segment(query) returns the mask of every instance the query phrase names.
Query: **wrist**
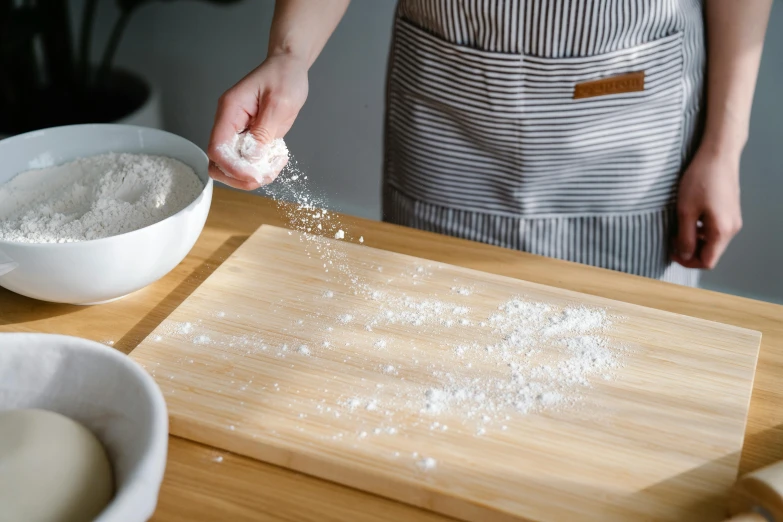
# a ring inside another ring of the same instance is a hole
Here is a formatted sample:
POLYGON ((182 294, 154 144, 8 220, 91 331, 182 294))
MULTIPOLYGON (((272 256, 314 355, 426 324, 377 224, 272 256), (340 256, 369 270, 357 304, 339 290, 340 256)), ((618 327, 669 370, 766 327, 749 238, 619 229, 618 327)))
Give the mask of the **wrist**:
POLYGON ((699 177, 731 179, 738 180, 740 172, 740 166, 741 148, 737 148, 734 144, 728 143, 721 140, 703 139, 700 143, 695 155, 688 166, 685 172, 693 172, 699 177))
POLYGON ((271 34, 267 55, 267 59, 272 58, 281 58, 292 61, 302 63, 306 69, 309 69, 313 61, 311 57, 313 53, 309 45, 304 41, 292 34, 287 35, 271 34))
POLYGON ((725 161, 738 164, 744 147, 744 141, 730 136, 712 134, 705 132, 699 147, 700 152, 720 161, 725 161))
POLYGON ((739 161, 748 137, 748 119, 741 119, 727 111, 723 111, 723 115, 719 117, 708 115, 703 135, 701 141, 701 148, 715 156, 726 159, 739 161))
POLYGON ((284 57, 293 59, 304 60, 305 54, 298 50, 293 46, 289 44, 282 43, 272 46, 271 44, 267 53, 267 58, 274 57, 284 57))

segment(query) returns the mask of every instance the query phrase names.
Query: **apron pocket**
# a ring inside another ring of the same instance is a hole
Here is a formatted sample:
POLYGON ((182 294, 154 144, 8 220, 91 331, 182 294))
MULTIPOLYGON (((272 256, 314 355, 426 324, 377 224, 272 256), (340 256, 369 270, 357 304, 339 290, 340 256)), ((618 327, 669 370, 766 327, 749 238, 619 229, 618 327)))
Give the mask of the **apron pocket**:
POLYGON ((386 157, 387 181, 410 197, 449 207, 526 217, 628 213, 660 209, 673 201, 682 163, 683 137, 683 36, 680 31, 651 42, 597 56, 555 59, 484 51, 449 43, 430 34, 403 19, 398 19, 390 62, 387 98, 386 157))

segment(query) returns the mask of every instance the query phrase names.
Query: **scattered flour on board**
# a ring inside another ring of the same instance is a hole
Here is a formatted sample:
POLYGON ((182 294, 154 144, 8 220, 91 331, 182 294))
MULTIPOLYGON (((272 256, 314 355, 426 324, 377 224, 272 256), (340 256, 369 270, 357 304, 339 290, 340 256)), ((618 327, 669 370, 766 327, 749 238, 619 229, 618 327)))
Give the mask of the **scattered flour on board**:
POLYGON ((416 462, 418 468, 423 471, 430 471, 436 468, 438 462, 434 458, 430 457, 426 457, 421 459, 416 462))
POLYGON ((158 222, 180 211, 196 199, 203 190, 203 184, 190 167, 175 159, 161 156, 125 153, 108 153, 78 159, 61 165, 22 172, 0 187, 0 240, 34 243, 60 243, 93 240, 131 232, 158 222))
POLYGON ((181 334, 188 334, 192 332, 193 328, 193 324, 189 322, 187 322, 180 324, 177 328, 177 332, 181 334))
MULTIPOLYGON (((408 294, 381 281, 370 284, 359 274, 364 269, 383 274, 386 283, 396 279, 426 286, 430 276, 440 268, 431 264, 415 265, 403 274, 391 274, 380 266, 357 266, 328 237, 343 239, 348 235, 337 219, 307 187, 307 179, 291 161, 284 176, 267 188, 289 218, 289 224, 298 231, 309 256, 318 259, 331 284, 344 284, 346 294, 360 297, 367 306, 344 308, 333 289, 317 294, 316 299, 330 299, 314 317, 296 321, 270 339, 259 333, 208 338, 210 343, 220 347, 219 358, 226 361, 257 354, 282 359, 293 368, 303 360, 296 355, 344 362, 364 372, 377 372, 379 378, 357 381, 349 393, 334 395, 325 387, 316 393, 300 394, 296 384, 254 382, 252 377, 232 378, 230 385, 245 393, 277 393, 286 387, 288 406, 298 419, 324 416, 323 426, 334 426, 335 433, 318 436, 355 445, 376 437, 394 436, 422 426, 435 435, 458 429, 478 437, 509 430, 511 422, 526 415, 575 408, 595 384, 615 378, 616 370, 622 367, 626 350, 613 339, 612 325, 623 320, 599 308, 583 306, 558 306, 521 297, 510 298, 489 313, 473 310, 465 298, 478 291, 455 280, 449 298, 439 298, 437 292, 408 294), (387 331, 400 327, 439 346, 438 355, 418 358, 415 345, 402 354, 387 331), (441 334, 445 329, 457 340, 460 332, 474 332, 461 338, 480 341, 447 341, 441 334), (331 419, 351 421, 355 431, 346 431, 331 419), (374 333, 368 337, 355 337, 355 329, 374 333), (362 343, 369 343, 365 350, 355 348, 362 343), (317 320, 318 328, 310 327, 317 320)), ((199 342, 199 323, 169 323, 166 333, 199 342)), ((414 451, 411 462, 421 471, 436 470, 438 454, 424 458, 414 451)), ((335 373, 333 387, 343 389, 344 376, 335 373)), ((401 451, 391 453, 397 459, 401 451)))
POLYGON ((492 333, 485 344, 459 345, 453 348, 453 357, 462 364, 444 364, 433 372, 439 383, 427 389, 415 404, 420 404, 422 412, 435 415, 453 411, 476 421, 479 429, 501 422, 509 412, 521 414, 571 405, 579 399, 581 388, 590 387, 594 379, 608 379, 621 363, 622 349, 614 345, 604 334, 612 322, 604 310, 580 306, 556 309, 550 305, 516 298, 504 304, 485 322, 492 333), (454 368, 468 367, 478 363, 501 370, 480 372, 460 371, 454 368))
MULTIPOLYGON (((337 418, 344 416, 355 417, 360 439, 398 434, 413 426, 423 425, 433 432, 444 433, 453 422, 479 438, 494 430, 507 431, 509 421, 526 414, 573 408, 583 399, 583 393, 599 382, 613 379, 617 369, 622 367, 626 350, 612 339, 611 326, 622 318, 610 316, 604 309, 585 306, 558 306, 518 297, 504 302, 486 317, 476 317, 468 328, 457 324, 452 328, 480 329, 482 342, 445 344, 437 357, 428 356, 424 364, 415 355, 415 349, 405 358, 384 361, 385 355, 371 360, 345 342, 342 359, 366 372, 376 372, 384 377, 369 389, 361 385, 348 396, 314 395, 312 399, 302 399, 288 406, 306 416, 316 414, 337 418), (404 378, 413 374, 424 375, 413 381, 404 378)), ((295 351, 300 355, 317 358, 326 357, 336 349, 331 338, 356 321, 369 319, 380 327, 397 324, 426 333, 429 326, 443 324, 444 319, 473 313, 465 306, 433 298, 420 299, 392 294, 387 290, 375 296, 378 306, 370 311, 368 317, 343 314, 333 324, 344 325, 321 330, 323 337, 310 344, 300 344, 295 351)), ((210 339, 211 343, 223 347, 224 359, 264 352, 271 356, 285 359, 290 352, 286 343, 270 350, 274 343, 257 334, 210 339)), ((197 323, 169 323, 168 335, 182 336, 197 344, 203 336, 197 323)), ((386 353, 387 339, 370 336, 371 348, 386 353)), ((391 357, 400 355, 393 345, 387 349, 391 357)), ((243 392, 251 383, 236 383, 243 392)))

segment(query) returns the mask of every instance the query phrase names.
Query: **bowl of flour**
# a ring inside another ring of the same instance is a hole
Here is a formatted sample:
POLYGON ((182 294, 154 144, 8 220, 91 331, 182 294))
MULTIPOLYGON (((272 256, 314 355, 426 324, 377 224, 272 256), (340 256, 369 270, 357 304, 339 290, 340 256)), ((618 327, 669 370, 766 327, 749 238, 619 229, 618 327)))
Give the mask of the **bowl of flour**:
POLYGON ((208 174, 208 158, 201 149, 184 138, 160 130, 124 125, 101 124, 66 126, 31 132, 0 141, 0 247, 0 286, 17 293, 40 300, 76 304, 96 304, 115 300, 146 286, 170 272, 190 251, 202 230, 210 207, 213 186, 208 174))

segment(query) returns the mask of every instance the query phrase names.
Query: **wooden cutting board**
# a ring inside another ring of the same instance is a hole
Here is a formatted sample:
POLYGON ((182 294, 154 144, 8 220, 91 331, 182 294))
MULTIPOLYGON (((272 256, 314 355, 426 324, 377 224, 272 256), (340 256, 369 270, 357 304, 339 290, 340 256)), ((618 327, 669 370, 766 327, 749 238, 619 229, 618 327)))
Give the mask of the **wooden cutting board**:
POLYGON ((736 476, 760 339, 757 332, 365 247, 263 225, 130 355, 152 373, 166 396, 173 434, 471 521, 512 520, 563 521, 720 520, 724 512, 724 496, 736 476))

